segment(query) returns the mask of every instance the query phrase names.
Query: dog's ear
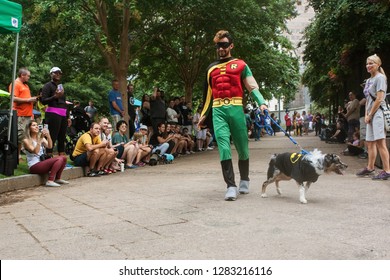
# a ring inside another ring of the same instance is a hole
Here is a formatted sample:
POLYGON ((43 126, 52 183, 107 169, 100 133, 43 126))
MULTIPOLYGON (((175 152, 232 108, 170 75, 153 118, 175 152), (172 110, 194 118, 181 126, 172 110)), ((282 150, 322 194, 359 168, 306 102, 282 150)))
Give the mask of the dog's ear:
POLYGON ((338 157, 334 154, 326 154, 324 160, 324 165, 326 166, 330 166, 335 159, 335 156, 338 157))
POLYGON ((340 161, 340 157, 338 155, 334 154, 326 154, 325 159, 326 162, 330 164, 329 165, 333 163, 339 163, 340 161))

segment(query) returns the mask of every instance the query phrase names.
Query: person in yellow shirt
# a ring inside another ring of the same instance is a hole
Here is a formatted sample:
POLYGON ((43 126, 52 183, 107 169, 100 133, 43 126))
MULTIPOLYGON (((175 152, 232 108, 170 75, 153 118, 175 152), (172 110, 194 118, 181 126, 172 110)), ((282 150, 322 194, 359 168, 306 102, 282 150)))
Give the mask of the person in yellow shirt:
POLYGON ((85 133, 81 135, 77 142, 74 150, 71 156, 75 166, 84 166, 89 167, 89 171, 87 173, 87 177, 95 177, 101 175, 105 175, 109 174, 103 167, 113 160, 116 154, 113 149, 108 149, 109 145, 109 141, 105 140, 101 141, 100 136, 101 126, 97 123, 92 123, 90 127, 90 131, 85 133))

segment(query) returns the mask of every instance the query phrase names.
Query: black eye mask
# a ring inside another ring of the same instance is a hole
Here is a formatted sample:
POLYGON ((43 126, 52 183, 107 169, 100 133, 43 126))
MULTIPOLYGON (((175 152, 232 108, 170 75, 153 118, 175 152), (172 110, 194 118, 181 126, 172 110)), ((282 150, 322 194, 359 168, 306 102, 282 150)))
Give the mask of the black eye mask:
POLYGON ((230 42, 218 42, 218 44, 217 42, 215 46, 216 48, 217 49, 221 48, 225 49, 228 48, 231 44, 230 42))

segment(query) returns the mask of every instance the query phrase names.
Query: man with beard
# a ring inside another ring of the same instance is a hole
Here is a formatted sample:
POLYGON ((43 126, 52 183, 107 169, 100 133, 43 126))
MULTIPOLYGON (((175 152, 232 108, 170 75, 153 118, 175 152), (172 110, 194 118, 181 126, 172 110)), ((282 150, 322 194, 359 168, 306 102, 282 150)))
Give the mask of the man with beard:
MULTIPOLYGON (((33 112, 33 108, 34 104, 37 100, 37 97, 32 97, 28 83, 30 76, 30 71, 26 68, 20 68, 18 74, 18 78, 14 82, 14 97, 13 110, 17 110, 18 122, 18 152, 19 160, 21 160, 21 153, 22 141, 25 137, 24 133, 26 126, 34 117, 33 112)), ((9 92, 11 92, 13 83, 11 83, 9 87, 9 92)))
POLYGON ((233 58, 231 54, 231 50, 234 46, 232 37, 228 31, 222 30, 215 35, 214 40, 219 58, 220 59, 210 65, 207 72, 207 83, 204 101, 204 105, 198 125, 200 127, 204 125, 206 117, 212 112, 212 118, 216 140, 217 140, 220 157, 223 176, 227 186, 227 191, 225 195, 225 200, 230 201, 236 200, 238 193, 245 194, 249 194, 249 165, 248 136, 243 108, 244 86, 258 104, 261 110, 266 110, 267 108, 263 97, 248 65, 242 60, 233 58), (238 190, 235 183, 230 143, 230 136, 231 136, 237 150, 239 159, 238 164, 241 179, 238 190))

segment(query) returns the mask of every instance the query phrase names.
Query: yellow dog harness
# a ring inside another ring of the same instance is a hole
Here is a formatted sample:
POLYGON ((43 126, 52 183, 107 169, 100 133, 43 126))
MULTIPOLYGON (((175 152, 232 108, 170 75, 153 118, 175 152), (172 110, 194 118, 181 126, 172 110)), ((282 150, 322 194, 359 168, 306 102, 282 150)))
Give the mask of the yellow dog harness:
POLYGON ((290 157, 290 161, 294 164, 295 163, 299 160, 302 155, 303 154, 292 153, 290 157))

